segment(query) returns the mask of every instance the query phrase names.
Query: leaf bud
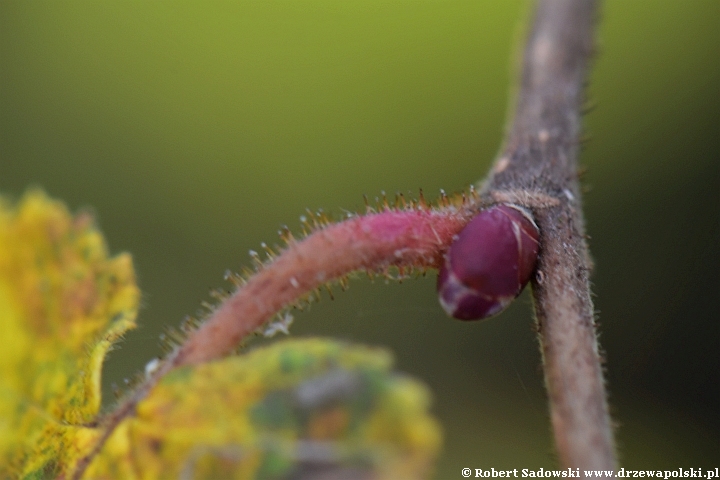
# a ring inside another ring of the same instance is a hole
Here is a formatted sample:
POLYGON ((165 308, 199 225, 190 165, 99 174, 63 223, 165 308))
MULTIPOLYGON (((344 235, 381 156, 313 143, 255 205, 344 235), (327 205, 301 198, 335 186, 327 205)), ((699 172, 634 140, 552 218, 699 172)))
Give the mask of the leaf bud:
POLYGON ((478 320, 488 318, 501 312, 518 296, 529 280, 535 268, 539 246, 539 231, 529 212, 518 206, 507 204, 499 204, 483 210, 468 223, 449 247, 438 276, 437 288, 441 305, 449 315, 462 320, 478 320))

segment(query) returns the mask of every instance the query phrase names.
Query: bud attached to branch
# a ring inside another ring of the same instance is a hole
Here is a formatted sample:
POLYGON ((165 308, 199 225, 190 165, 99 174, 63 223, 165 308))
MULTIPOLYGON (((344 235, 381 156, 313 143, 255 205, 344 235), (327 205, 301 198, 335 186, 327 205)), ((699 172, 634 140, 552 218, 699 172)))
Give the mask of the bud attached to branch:
POLYGON ((529 212, 522 208, 511 204, 500 204, 483 210, 468 223, 451 245, 439 273, 437 287, 440 303, 449 315, 462 320, 478 320, 488 318, 501 312, 518 296, 529 280, 535 268, 539 245, 539 231, 529 212))

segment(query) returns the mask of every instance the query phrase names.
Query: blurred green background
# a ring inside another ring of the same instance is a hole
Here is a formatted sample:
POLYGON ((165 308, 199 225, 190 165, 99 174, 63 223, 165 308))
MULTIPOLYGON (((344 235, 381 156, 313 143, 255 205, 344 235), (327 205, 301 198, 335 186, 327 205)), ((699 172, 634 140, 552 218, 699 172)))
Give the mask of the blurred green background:
MULTIPOLYGON (((260 2, 0 2, 0 191, 17 198, 28 186, 39 185, 74 208, 92 206, 113 251, 132 251, 144 296, 140 327, 106 363, 106 386, 132 374, 158 352, 157 337, 164 325, 177 325, 186 314, 195 312, 211 287, 224 287, 223 272, 250 263, 246 251, 274 241, 280 224, 296 230, 305 207, 338 212, 362 208, 362 193, 423 191, 434 197, 440 188, 457 191, 483 177, 501 142, 519 43, 530 11, 527 1, 292 1, 260 2)), ((615 0, 604 3, 589 97, 598 107, 586 117, 586 131, 593 138, 584 151, 587 222, 595 261, 594 288, 621 461, 626 468, 716 467, 720 462, 720 326, 718 308, 720 254, 720 2, 714 0, 631 2, 615 0)), ((530 468, 555 466, 539 357, 527 293, 505 314, 483 324, 448 320, 437 304, 432 276, 398 285, 357 280, 333 301, 326 298, 296 318, 293 335, 325 335, 388 347, 396 353, 398 368, 425 381, 435 393, 434 410, 445 426, 446 444, 436 478, 460 478, 461 467, 530 468)))

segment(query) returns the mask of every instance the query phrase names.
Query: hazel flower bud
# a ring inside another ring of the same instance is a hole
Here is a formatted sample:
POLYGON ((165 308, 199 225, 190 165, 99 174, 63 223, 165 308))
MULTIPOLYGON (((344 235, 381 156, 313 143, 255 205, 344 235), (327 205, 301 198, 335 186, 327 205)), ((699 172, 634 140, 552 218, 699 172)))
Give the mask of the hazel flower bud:
POLYGON ((451 245, 445 256, 445 261, 439 272, 437 288, 441 305, 449 315, 462 320, 478 320, 488 318, 501 312, 518 296, 529 280, 535 268, 539 246, 539 231, 529 212, 517 205, 501 204, 483 210, 468 223, 451 245))

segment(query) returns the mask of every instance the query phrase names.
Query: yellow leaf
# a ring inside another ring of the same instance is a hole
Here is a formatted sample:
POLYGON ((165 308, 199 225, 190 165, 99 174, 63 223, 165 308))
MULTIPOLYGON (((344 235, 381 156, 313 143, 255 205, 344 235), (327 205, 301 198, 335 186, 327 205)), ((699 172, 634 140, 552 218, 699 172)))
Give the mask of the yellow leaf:
MULTIPOLYGON (((246 354, 171 372, 137 406, 135 415, 123 420, 85 471, 84 479, 229 478, 339 478, 426 478, 440 445, 440 428, 428 414, 429 395, 422 385, 392 372, 392 358, 386 351, 320 339, 285 341, 246 354)), ((0 478, 71 478, 79 460, 93 451, 103 433, 97 418, 100 403, 100 378, 103 359, 110 348, 134 323, 139 296, 129 255, 109 257, 102 237, 87 214, 70 215, 62 203, 52 200, 39 191, 31 191, 15 206, 0 198, 0 327, 5 339, 0 352, 0 478)))
POLYGON ((199 366, 182 368, 169 374, 138 407, 136 416, 126 421, 109 442, 110 448, 96 459, 88 471, 89 478, 280 478, 311 478, 322 473, 331 479, 353 474, 368 478, 407 479, 427 477, 440 445, 440 429, 428 413, 428 393, 419 383, 391 372, 391 356, 385 351, 324 339, 285 340, 242 356, 231 357, 199 366))
POLYGON ((3 333, 3 346, 0 350, 0 477, 52 477, 63 473, 65 465, 71 465, 83 449, 98 433, 82 425, 94 421, 100 406, 100 378, 103 359, 109 348, 128 329, 133 328, 139 297, 130 256, 125 254, 110 258, 102 236, 94 226, 91 216, 83 213, 73 217, 62 203, 50 199, 41 191, 29 191, 16 207, 5 200, 0 200, 0 327, 3 333))

